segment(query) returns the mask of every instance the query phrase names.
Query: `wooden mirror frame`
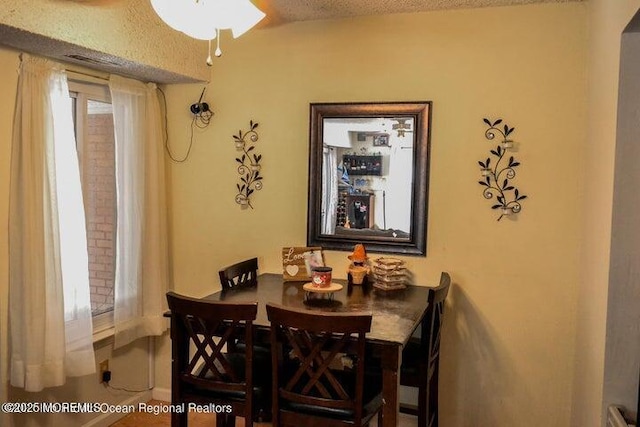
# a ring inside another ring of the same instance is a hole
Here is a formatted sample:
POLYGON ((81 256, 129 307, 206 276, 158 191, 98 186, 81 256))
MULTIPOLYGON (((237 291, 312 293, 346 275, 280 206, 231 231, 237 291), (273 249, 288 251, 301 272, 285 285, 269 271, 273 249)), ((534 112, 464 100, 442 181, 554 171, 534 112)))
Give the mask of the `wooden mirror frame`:
POLYGON ((307 239, 307 246, 320 246, 324 249, 351 251, 356 243, 362 243, 371 252, 426 256, 426 243, 429 169, 430 151, 431 101, 417 101, 413 102, 350 103, 310 103, 310 134, 307 239), (322 167, 323 157, 323 120, 330 118, 355 118, 404 116, 414 118, 415 132, 413 159, 413 184, 410 222, 411 226, 409 240, 389 237, 361 236, 354 238, 349 236, 321 234, 322 167))

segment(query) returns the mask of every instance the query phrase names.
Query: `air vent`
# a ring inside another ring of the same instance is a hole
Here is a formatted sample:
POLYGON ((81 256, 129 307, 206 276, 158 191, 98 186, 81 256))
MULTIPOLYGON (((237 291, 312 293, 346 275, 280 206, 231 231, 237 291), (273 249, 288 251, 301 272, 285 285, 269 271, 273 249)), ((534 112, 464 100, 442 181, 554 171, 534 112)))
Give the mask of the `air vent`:
POLYGON ((110 65, 117 66, 121 65, 117 62, 102 58, 90 58, 82 55, 74 54, 69 55, 64 55, 65 57, 73 59, 79 61, 87 63, 95 64, 100 65, 110 65))

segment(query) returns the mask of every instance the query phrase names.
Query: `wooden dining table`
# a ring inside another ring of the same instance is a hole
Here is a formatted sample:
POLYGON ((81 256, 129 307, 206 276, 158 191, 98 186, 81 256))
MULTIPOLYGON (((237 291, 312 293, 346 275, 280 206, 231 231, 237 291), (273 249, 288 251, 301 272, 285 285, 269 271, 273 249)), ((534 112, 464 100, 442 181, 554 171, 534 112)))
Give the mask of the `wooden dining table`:
POLYGON ((401 363, 402 349, 422 320, 428 305, 428 288, 420 286, 408 286, 404 289, 390 291, 378 289, 370 285, 349 285, 344 281, 334 279, 333 283, 343 284, 342 289, 331 294, 309 293, 303 289, 305 282, 285 282, 280 274, 262 274, 258 276, 257 286, 225 289, 207 296, 202 299, 216 301, 237 301, 258 302, 258 314, 253 326, 263 332, 269 330, 270 325, 266 312, 266 303, 273 303, 287 307, 314 311, 345 312, 363 312, 372 314, 372 324, 370 332, 366 336, 368 347, 381 361, 383 388, 383 426, 389 427, 398 425, 399 397, 399 370, 401 363))

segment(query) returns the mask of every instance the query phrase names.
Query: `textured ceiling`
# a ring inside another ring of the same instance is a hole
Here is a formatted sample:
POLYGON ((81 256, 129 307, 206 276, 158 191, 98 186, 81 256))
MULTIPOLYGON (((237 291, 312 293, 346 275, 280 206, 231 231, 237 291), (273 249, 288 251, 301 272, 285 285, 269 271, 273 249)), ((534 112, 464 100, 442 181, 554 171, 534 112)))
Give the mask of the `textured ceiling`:
MULTIPOLYGON (((565 3, 585 0, 251 0, 254 4, 267 13, 267 17, 263 23, 263 27, 275 24, 281 24, 290 22, 341 18, 359 16, 418 12, 436 10, 532 4, 537 3, 565 3)), ((109 6, 126 0, 67 0, 73 2, 97 6, 109 6)))
POLYGON ((520 5, 536 3, 564 3, 583 0, 292 0, 254 0, 254 3, 268 14, 268 22, 273 24, 300 21, 341 18, 358 16, 416 12, 436 10, 515 5, 520 5))
POLYGON ((137 78, 142 80, 168 84, 173 83, 188 83, 202 81, 194 77, 180 74, 127 59, 74 44, 0 24, 0 44, 21 51, 39 55, 68 63, 76 64, 82 67, 86 67, 109 73, 114 73, 137 78))
MULTIPOLYGON (((161 83, 183 83, 206 80, 208 69, 196 74, 196 67, 191 67, 187 72, 157 61, 124 59, 134 48, 121 45, 120 40, 124 35, 140 33, 136 41, 154 30, 159 21, 155 15, 150 17, 140 13, 153 14, 147 0, 37 0, 43 7, 60 9, 63 16, 77 17, 65 24, 56 24, 56 18, 46 19, 43 14, 29 12, 23 16, 22 10, 28 7, 20 0, 0 0, 0 44, 22 51, 38 54, 110 73, 117 73, 161 83), (107 39, 98 36, 103 33, 83 29, 83 20, 98 13, 103 14, 103 20, 113 27, 118 27, 117 34, 110 35, 107 39), (125 17, 133 16, 143 20, 144 26, 134 20, 121 23, 113 20, 119 16, 125 17), (69 34, 83 34, 80 43, 77 39, 69 39, 69 34), (34 19, 45 19, 41 24, 28 26, 34 19), (114 50, 108 48, 109 43, 116 43, 119 48, 114 50), (96 43, 90 44, 97 37, 96 43)), ((300 21, 336 19, 360 16, 418 12, 436 10, 531 4, 536 3, 565 3, 584 0, 251 0, 268 15, 258 26, 262 28, 300 21)), ((191 64, 188 60, 183 58, 180 63, 191 64)))

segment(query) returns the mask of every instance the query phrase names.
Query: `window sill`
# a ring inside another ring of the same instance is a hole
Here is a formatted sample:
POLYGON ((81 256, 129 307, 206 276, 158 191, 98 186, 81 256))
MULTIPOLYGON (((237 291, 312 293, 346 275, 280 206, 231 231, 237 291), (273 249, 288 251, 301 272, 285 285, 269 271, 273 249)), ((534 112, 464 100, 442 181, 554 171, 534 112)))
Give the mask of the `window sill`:
POLYGON ((94 345, 109 339, 113 339, 115 333, 114 322, 114 314, 113 310, 93 316, 93 341, 94 345))
POLYGON ((115 333, 115 329, 113 326, 107 328, 96 331, 93 334, 93 341, 94 345, 101 343, 105 341, 113 338, 115 333))

